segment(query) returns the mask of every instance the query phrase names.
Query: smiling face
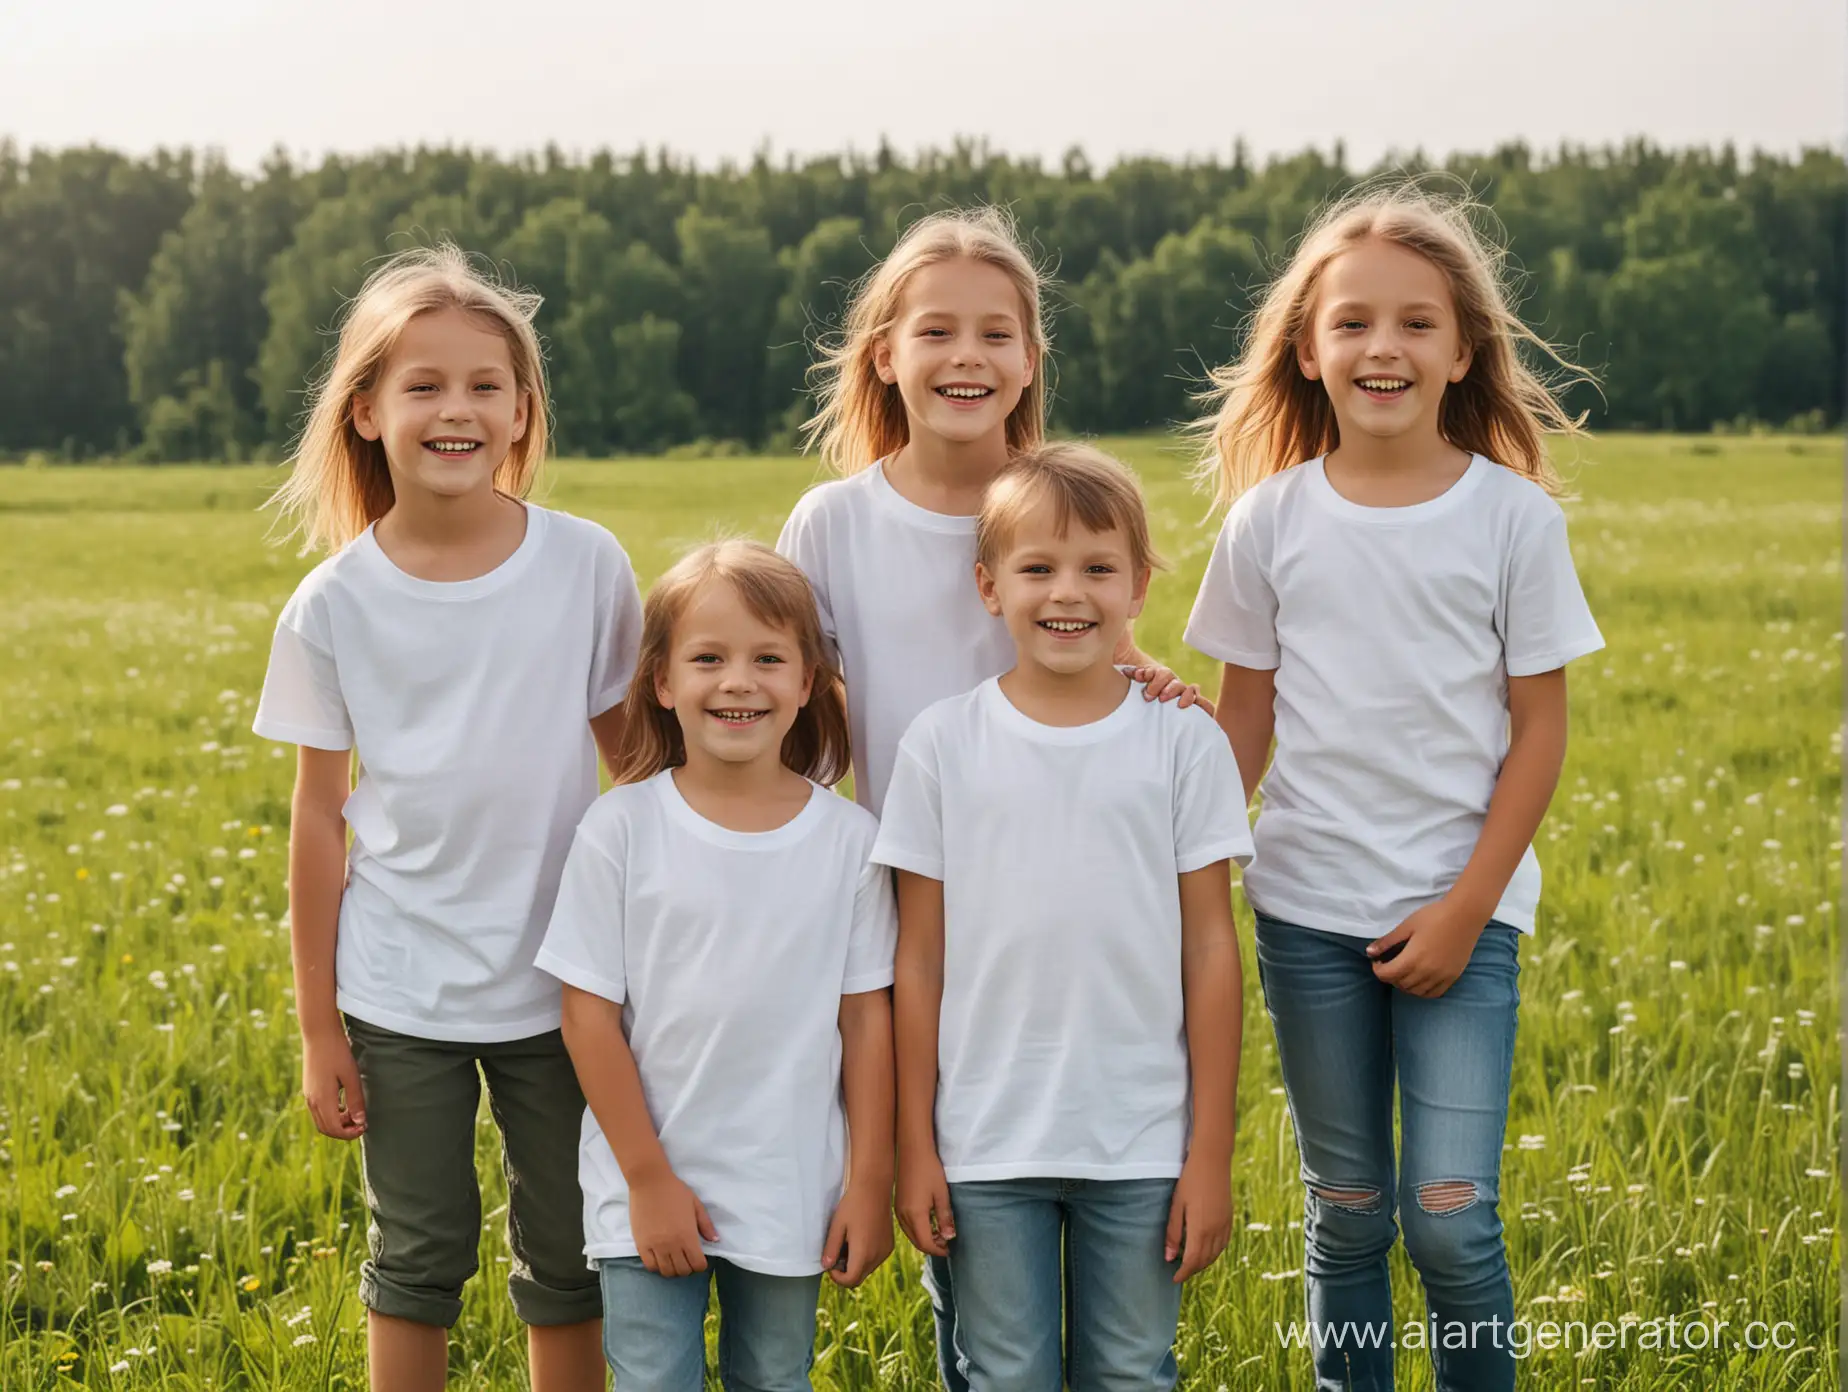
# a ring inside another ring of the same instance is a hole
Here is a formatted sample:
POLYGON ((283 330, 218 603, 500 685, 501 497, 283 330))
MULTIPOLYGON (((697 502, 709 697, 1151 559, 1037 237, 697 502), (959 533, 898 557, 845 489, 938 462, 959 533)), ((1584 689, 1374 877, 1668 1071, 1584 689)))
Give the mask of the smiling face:
POLYGON ((893 326, 874 348, 874 367, 882 383, 897 386, 905 406, 912 437, 927 432, 954 443, 970 443, 1004 433, 1007 421, 1033 377, 1022 296, 1005 271, 986 262, 960 257, 921 267, 908 279, 893 326))
POLYGON ((529 395, 519 388, 507 339, 480 318, 454 308, 418 314, 404 329, 371 390, 353 397, 353 424, 363 438, 383 442, 395 490, 401 497, 408 488, 453 498, 492 486, 492 478, 514 444, 526 434, 529 395))
POLYGON ((1095 533, 1073 518, 1062 537, 1058 532, 1058 510, 1052 498, 1043 498, 1024 511, 992 564, 977 564, 978 587, 989 613, 1002 617, 1015 642, 1019 661, 1065 677, 1110 664, 1126 626, 1142 610, 1150 575, 1148 568, 1135 569, 1131 541, 1119 528, 1095 533))
POLYGON ((736 765, 764 760, 779 764, 784 740, 810 696, 813 676, 803 663, 798 636, 753 614, 732 584, 716 580, 703 584, 687 603, 673 627, 673 638, 654 690, 659 704, 674 713, 683 733, 689 765, 701 759, 736 765))
POLYGON ((1298 347, 1298 363, 1305 377, 1324 383, 1344 440, 1358 434, 1381 439, 1398 438, 1427 431, 1437 439, 1443 392, 1467 374, 1472 356, 1461 336, 1452 293, 1444 273, 1428 259, 1394 243, 1370 237, 1335 256, 1324 269, 1306 335, 1298 347))

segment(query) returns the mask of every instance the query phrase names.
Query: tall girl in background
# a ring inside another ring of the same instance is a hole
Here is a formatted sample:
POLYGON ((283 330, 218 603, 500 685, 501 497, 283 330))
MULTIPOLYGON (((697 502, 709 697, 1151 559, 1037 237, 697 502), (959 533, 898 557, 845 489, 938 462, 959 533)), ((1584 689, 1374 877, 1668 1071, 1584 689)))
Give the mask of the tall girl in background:
MULTIPOLYGON (((1041 278, 1004 212, 986 209, 935 213, 910 227, 889 256, 856 288, 838 342, 817 367, 820 408, 806 428, 826 464, 843 477, 809 491, 794 508, 776 547, 804 570, 814 590, 823 631, 840 656, 852 731, 856 799, 877 815, 882 806, 900 739, 915 716, 938 700, 965 693, 1015 665, 1015 647, 1002 620, 986 611, 974 583, 977 518, 987 486, 1016 454, 1041 444, 1045 428, 1047 339, 1041 315, 1041 278)), ((947 1261, 927 1255, 927 1282, 935 1307, 940 1373, 951 1392, 967 1386, 956 1368, 953 1298, 947 1261)), ((1198 693, 1135 649, 1126 630, 1115 660, 1134 667, 1148 697, 1192 704, 1198 693)))
POLYGON ((1577 429, 1516 349, 1549 351, 1517 318, 1467 210, 1407 188, 1361 194, 1319 221, 1262 302, 1242 358, 1219 372, 1208 468, 1228 512, 1185 634, 1188 644, 1225 664, 1217 715, 1250 786, 1276 739, 1244 891, 1256 910, 1258 960, 1301 1154, 1305 1197, 1305 1276, 1318 1388, 1364 1391, 1393 1385, 1389 1258, 1399 1222, 1427 1296, 1437 1385, 1446 1392, 1489 1392, 1514 1386, 1512 1290, 1497 1207, 1517 1008, 1518 941, 1533 930, 1541 876, 1530 845, 1559 777, 1567 740, 1565 664, 1603 646, 1575 574, 1542 431, 1577 429), (1403 1147, 1395 1175, 1392 1120, 1396 1073, 1403 1147))
POLYGON ((651 589, 613 789, 596 802, 578 829, 539 964, 565 982, 565 1035, 589 1101, 580 1150, 589 1256, 599 1265, 605 1298, 605 1345, 618 1389, 697 1392, 704 1386, 706 1311, 715 1278, 720 1302, 719 1374, 732 1392, 796 1392, 809 1386, 820 1273, 853 1287, 892 1251, 893 1067, 890 1000, 896 920, 889 875, 870 863, 876 819, 824 787, 846 774, 849 730, 838 677, 829 664, 809 588, 796 566, 757 543, 731 541, 700 548, 651 589))
POLYGON ((559 985, 534 965, 576 824, 597 795, 596 747, 612 748, 640 634, 640 600, 627 555, 604 528, 520 501, 545 453, 547 404, 531 299, 484 279, 454 247, 400 254, 370 277, 346 314, 331 370, 317 390, 292 476, 276 498, 283 516, 331 556, 310 572, 281 612, 254 730, 299 746, 290 845, 291 938, 307 1107, 324 1135, 362 1142, 371 1253, 360 1279, 374 1392, 421 1392, 445 1385, 447 1335, 477 1261, 482 1213, 473 1157, 481 1074, 485 1075, 509 1184, 510 1298, 527 1326, 534 1392, 590 1392, 603 1387, 597 1278, 585 1266, 575 1138, 584 1103, 561 1036, 559 985))

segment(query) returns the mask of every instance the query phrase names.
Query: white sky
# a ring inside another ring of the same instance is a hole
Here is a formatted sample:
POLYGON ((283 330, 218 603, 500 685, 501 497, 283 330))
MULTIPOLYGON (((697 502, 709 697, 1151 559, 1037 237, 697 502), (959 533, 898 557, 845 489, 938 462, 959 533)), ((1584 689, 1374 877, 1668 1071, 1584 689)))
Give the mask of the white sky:
POLYGON ((1077 143, 1100 165, 1126 153, 1224 153, 1241 134, 1260 155, 1346 141, 1351 161, 1367 164, 1390 150, 1478 150, 1517 136, 1543 148, 1565 139, 1599 144, 1642 133, 1669 147, 1735 140, 1743 149, 1842 143, 1848 127, 1848 7, 1839 0, 1566 0, 1531 6, 1500 0, 978 0, 972 4, 847 0, 501 0, 316 0, 0 0, 0 136, 53 147, 92 141, 139 153, 161 144, 218 147, 245 168, 278 143, 300 156, 426 141, 517 151, 555 142, 569 151, 666 146, 707 163, 746 156, 761 143, 799 154, 873 148, 882 134, 903 151, 974 135, 1009 153, 1056 157, 1077 143))

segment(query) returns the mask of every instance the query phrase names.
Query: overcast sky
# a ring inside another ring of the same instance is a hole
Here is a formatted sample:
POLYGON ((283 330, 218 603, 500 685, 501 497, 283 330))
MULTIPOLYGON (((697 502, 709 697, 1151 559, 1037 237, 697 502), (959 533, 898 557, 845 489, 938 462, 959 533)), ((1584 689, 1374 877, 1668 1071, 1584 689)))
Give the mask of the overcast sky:
POLYGON ((0 133, 30 146, 98 142, 139 153, 158 145, 216 146, 247 168, 278 143, 299 156, 429 141, 516 151, 555 142, 569 151, 666 146, 710 164, 763 145, 798 154, 872 148, 883 134, 902 150, 980 135, 1002 150, 1052 159, 1076 143, 1101 164, 1128 153, 1225 153, 1240 135, 1260 154, 1345 142, 1351 161, 1369 164, 1390 150, 1482 150, 1502 140, 1606 142, 1641 133, 1669 146, 1725 141, 1792 152, 1804 144, 1842 145, 1848 122, 1848 7, 1840 0, 1561 0, 1521 7, 1504 0, 1194 0, 979 0, 973 4, 846 0, 464 1, 412 4, 396 0, 0 0, 0 133))

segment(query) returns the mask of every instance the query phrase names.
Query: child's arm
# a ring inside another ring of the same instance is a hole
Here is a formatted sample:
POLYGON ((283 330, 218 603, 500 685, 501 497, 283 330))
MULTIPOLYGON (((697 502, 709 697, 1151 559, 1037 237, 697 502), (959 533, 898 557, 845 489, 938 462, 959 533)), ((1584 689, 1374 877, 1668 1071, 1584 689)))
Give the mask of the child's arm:
POLYGON ((625 705, 620 702, 599 715, 590 718, 590 728, 606 769, 614 776, 616 771, 616 758, 622 736, 625 705))
POLYGON ((290 935, 297 1017, 303 1043, 303 1094, 317 1129, 333 1138, 351 1140, 365 1132, 363 1087, 336 1002, 335 962, 339 907, 344 887, 347 851, 343 807, 350 793, 350 751, 317 749, 304 745, 298 748, 298 770, 292 798, 289 862, 290 935))
POLYGON ((562 1034, 587 1102, 616 1158, 629 1189, 630 1222, 639 1257, 647 1270, 665 1276, 683 1276, 708 1269, 700 1242, 717 1240, 716 1228, 697 1196, 674 1174, 649 1114, 637 1066, 622 1029, 622 1005, 567 984, 563 988, 562 1034))
POLYGON ((842 1197, 831 1222, 822 1254, 831 1280, 841 1287, 856 1287, 891 1254, 893 1247, 892 1213, 895 1091, 892 1000, 889 990, 879 989, 842 996, 838 1019, 842 1045, 842 1086, 849 1137, 849 1169, 842 1197))
POLYGON ((1538 830, 1557 785, 1567 745, 1567 698, 1565 670, 1509 678, 1510 742, 1476 845, 1458 880, 1442 899, 1412 914, 1395 929, 1368 945, 1377 979, 1425 998, 1443 995, 1465 969, 1477 942, 1538 830), (1405 947, 1390 961, 1376 960, 1401 942, 1405 947))
POLYGON ((1178 1284, 1210 1265, 1228 1245, 1231 1227, 1230 1171, 1235 1141, 1236 1099, 1242 1028, 1242 970, 1232 911, 1228 860, 1180 875, 1184 1007, 1192 1090, 1192 1131, 1187 1158, 1174 1192, 1165 1242, 1165 1260, 1182 1259, 1174 1279, 1178 1284))
POLYGON ((1274 729, 1275 669, 1256 669, 1227 663, 1223 669, 1220 692, 1215 718, 1230 742, 1242 778, 1246 804, 1254 797, 1268 761, 1274 729))
POLYGON ((894 1003, 897 1092, 897 1217, 915 1248, 930 1255, 947 1256, 947 1242, 955 1236, 947 1183, 935 1142, 934 1125, 944 948, 944 902, 942 881, 901 870, 897 873, 899 932, 895 961, 894 1003))

